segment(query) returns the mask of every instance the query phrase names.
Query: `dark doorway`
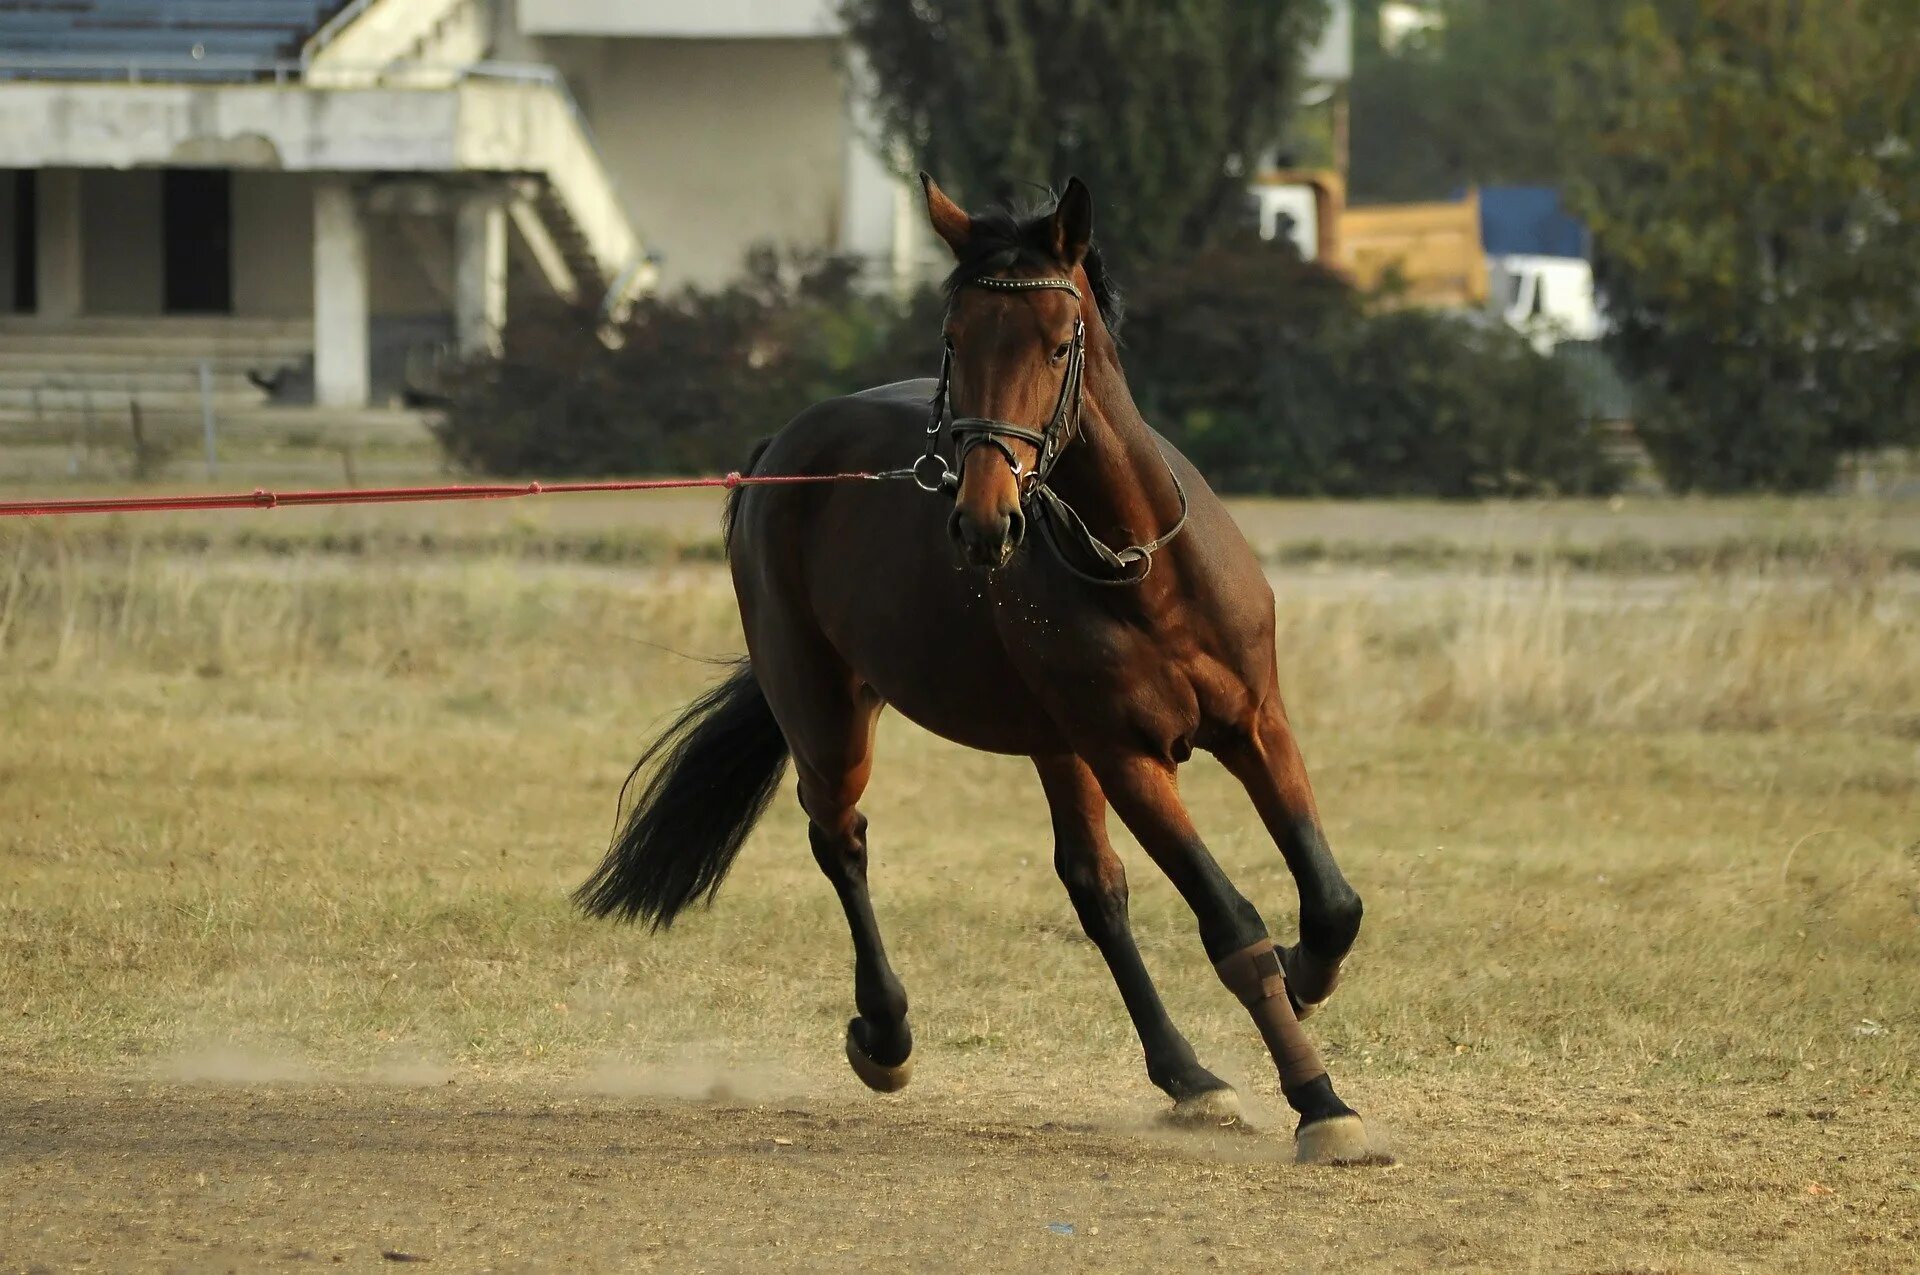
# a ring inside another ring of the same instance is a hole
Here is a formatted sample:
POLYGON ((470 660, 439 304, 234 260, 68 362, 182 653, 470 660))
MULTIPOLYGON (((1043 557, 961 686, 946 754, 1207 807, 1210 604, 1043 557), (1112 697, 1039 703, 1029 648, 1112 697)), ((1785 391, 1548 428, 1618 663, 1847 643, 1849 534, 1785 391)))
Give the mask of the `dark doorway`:
POLYGON ((168 169, 162 173, 163 307, 167 313, 230 313, 232 308, 231 214, 231 173, 221 169, 168 169))
POLYGON ((16 170, 13 175, 13 205, 11 221, 14 231, 12 250, 13 296, 9 299, 12 310, 18 313, 32 313, 37 311, 37 280, 38 262, 37 239, 37 172, 33 170, 16 170))

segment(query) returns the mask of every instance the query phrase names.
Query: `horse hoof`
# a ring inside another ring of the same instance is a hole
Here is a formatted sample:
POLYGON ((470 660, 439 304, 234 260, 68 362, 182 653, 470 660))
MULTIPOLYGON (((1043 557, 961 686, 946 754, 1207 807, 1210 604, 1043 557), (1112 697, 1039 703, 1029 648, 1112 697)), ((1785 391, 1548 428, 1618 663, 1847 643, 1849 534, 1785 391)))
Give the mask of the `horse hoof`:
POLYGON ((1327 1118, 1301 1127, 1297 1132, 1295 1163, 1303 1165, 1382 1165, 1392 1163, 1392 1157, 1371 1145, 1364 1123, 1359 1116, 1350 1114, 1327 1118))
POLYGON ((869 1056, 857 1041, 850 1023, 846 1039, 846 1056, 855 1074, 872 1090, 883 1093, 893 1093, 905 1088, 912 1076, 912 1061, 910 1057, 896 1066, 883 1065, 869 1056))
POLYGON ((1237 1125, 1241 1119, 1241 1105, 1236 1091, 1229 1087, 1199 1093, 1178 1100, 1166 1117, 1170 1123, 1187 1126, 1218 1126, 1237 1125))
POLYGON ((1281 962, 1289 1000, 1297 1020, 1304 1021, 1329 999, 1340 981, 1340 966, 1336 963, 1329 968, 1306 952, 1300 943, 1281 950, 1281 962))

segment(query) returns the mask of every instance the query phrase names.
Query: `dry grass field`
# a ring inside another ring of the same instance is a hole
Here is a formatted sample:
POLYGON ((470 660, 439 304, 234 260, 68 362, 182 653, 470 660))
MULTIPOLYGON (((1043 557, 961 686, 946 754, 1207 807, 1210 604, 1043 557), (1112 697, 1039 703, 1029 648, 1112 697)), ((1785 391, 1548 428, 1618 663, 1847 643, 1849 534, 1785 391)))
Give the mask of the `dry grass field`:
MULTIPOLYGON (((458 1269, 1910 1270, 1920 1266, 1920 569, 1920 510, 1816 502, 1445 507, 1248 504, 1241 517, 1276 567, 1284 675, 1337 853, 1368 901, 1368 922, 1341 995, 1311 1024, 1346 1095, 1393 1139, 1396 1168, 1304 1171, 1287 1164, 1289 1122, 1245 1016, 1213 978, 1179 900, 1124 837, 1141 947, 1200 1056, 1250 1098, 1252 1132, 1166 1129, 1118 998, 1052 875, 1044 805, 1025 763, 959 751, 890 716, 870 797, 876 904, 913 1002, 918 1076, 898 1098, 867 1095, 839 1057, 852 992, 846 932, 790 800, 779 800, 714 907, 657 938, 577 918, 564 898, 604 848, 621 779, 642 745, 738 638, 704 496, 0 527, 0 1269, 252 1269, 427 1259, 458 1269)), ((1212 763, 1194 762, 1184 787, 1219 859, 1282 931, 1292 931, 1290 882, 1242 796, 1212 763)))

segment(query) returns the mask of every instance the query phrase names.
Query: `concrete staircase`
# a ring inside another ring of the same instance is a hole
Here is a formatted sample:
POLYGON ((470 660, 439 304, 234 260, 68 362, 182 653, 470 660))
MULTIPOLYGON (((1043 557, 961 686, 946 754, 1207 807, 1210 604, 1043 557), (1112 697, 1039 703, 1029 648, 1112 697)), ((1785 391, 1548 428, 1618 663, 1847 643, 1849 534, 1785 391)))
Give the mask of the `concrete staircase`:
MULTIPOLYGON (((513 220, 531 256, 555 294, 584 303, 600 302, 612 318, 623 318, 632 299, 653 287, 658 275, 604 165, 597 146, 567 89, 557 76, 547 80, 504 80, 478 75, 463 85, 476 130, 491 134, 494 121, 512 120, 522 148, 519 158, 499 157, 502 167, 516 166, 535 174, 526 181, 527 196, 514 210, 513 220)), ((492 137, 475 145, 476 152, 499 143, 492 137)))
POLYGON ((652 286, 657 274, 564 78, 549 67, 496 64, 486 60, 491 38, 489 10, 484 0, 350 0, 307 41, 301 52, 304 82, 310 86, 344 88, 377 83, 456 88, 462 100, 462 151, 474 169, 524 175, 522 197, 513 208, 513 223, 550 289, 572 301, 601 303, 610 314, 622 318, 631 299, 652 286))
POLYGON ((266 378, 310 362, 313 343, 311 322, 203 316, 89 317, 57 323, 21 316, 0 316, 0 444, 46 443, 127 430, 136 410, 143 425, 161 433, 200 428, 203 408, 201 364, 206 364, 210 404, 221 432, 324 432, 331 436, 420 438, 424 415, 397 410, 333 411, 277 405, 248 376, 249 371, 266 378))
POLYGON ((312 349, 311 324, 219 318, 86 318, 55 324, 36 319, 0 317, 0 426, 54 429, 101 419, 125 420, 134 404, 146 416, 199 415, 202 409, 202 364, 206 364, 213 408, 220 413, 265 406, 269 396, 246 377, 249 370, 268 376, 307 357, 312 349))

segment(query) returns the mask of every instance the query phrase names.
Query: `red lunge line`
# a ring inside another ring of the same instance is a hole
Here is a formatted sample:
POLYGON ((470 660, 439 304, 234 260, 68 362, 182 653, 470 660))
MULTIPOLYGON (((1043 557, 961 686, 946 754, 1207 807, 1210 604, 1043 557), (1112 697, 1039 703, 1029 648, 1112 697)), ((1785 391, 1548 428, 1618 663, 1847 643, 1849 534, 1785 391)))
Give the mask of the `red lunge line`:
POLYGON ((815 483, 879 479, 894 475, 853 472, 823 475, 743 475, 736 471, 720 477, 560 483, 492 484, 274 492, 261 489, 243 493, 139 497, 71 498, 0 503, 0 517, 29 517, 74 514, 130 513, 193 510, 267 509, 280 507, 508 499, 535 495, 701 488, 735 488, 740 486, 815 483))

